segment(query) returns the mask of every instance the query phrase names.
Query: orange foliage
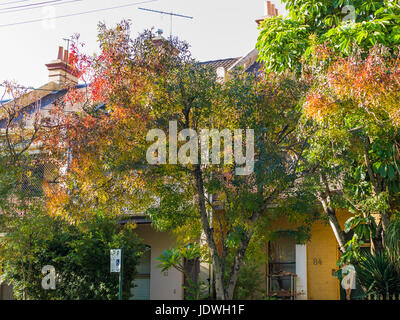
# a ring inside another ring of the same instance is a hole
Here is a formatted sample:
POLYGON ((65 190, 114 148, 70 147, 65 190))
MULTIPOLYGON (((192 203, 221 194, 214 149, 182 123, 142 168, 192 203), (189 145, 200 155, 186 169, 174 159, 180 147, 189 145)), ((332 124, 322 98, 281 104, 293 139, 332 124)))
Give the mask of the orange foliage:
POLYGON ((97 56, 88 56, 80 52, 76 43, 72 47, 70 62, 82 81, 89 84, 85 89, 72 88, 63 103, 53 110, 53 124, 41 137, 44 150, 54 157, 61 158, 68 169, 60 178, 60 184, 52 188, 46 188, 50 212, 71 219, 74 212, 79 220, 93 208, 98 208, 118 199, 129 199, 129 193, 143 186, 143 182, 133 173, 128 173, 123 182, 114 177, 109 168, 133 163, 141 150, 140 145, 145 139, 145 134, 152 118, 151 107, 143 100, 154 87, 153 77, 162 70, 157 51, 152 52, 153 58, 147 57, 146 61, 131 58, 142 56, 140 52, 134 53, 130 50, 143 50, 140 46, 133 48, 127 36, 127 29, 116 33, 105 33, 106 38, 101 46, 101 53, 97 56), (63 112, 65 105, 70 105, 75 109, 79 104, 79 112, 69 113, 63 112))
POLYGON ((304 108, 307 115, 313 118, 322 118, 330 113, 338 112, 346 103, 354 108, 359 108, 376 117, 382 119, 388 118, 396 125, 400 125, 400 118, 398 102, 400 97, 400 60, 399 55, 396 56, 390 55, 381 48, 373 48, 365 58, 361 52, 347 58, 340 58, 334 59, 325 72, 315 75, 317 86, 306 98, 304 108))

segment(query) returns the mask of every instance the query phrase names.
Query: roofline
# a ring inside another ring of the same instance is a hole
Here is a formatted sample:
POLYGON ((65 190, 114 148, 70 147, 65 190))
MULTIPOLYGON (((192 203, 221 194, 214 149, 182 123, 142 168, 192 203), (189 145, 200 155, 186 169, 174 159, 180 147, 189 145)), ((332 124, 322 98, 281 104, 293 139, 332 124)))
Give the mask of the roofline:
POLYGON ((253 63, 257 61, 258 55, 258 50, 255 48, 252 50, 246 55, 240 58, 228 69, 230 70, 234 69, 234 68, 243 64, 248 60, 251 62, 248 67, 253 63))
POLYGON ((153 223, 153 221, 147 217, 145 216, 132 216, 123 220, 119 220, 118 222, 123 225, 124 224, 131 222, 134 222, 135 224, 142 225, 148 225, 153 223))
POLYGON ((225 61, 230 60, 237 60, 242 58, 240 57, 233 57, 231 58, 225 58, 221 59, 211 60, 200 62, 200 64, 207 64, 212 63, 225 61))
MULTIPOLYGON (((38 100, 43 98, 49 95, 58 93, 63 91, 67 92, 69 88, 64 87, 51 89, 47 89, 43 88, 53 83, 57 86, 58 84, 54 82, 49 82, 44 85, 38 88, 26 88, 32 90, 27 92, 24 95, 32 94, 34 92, 47 91, 47 94, 41 96, 38 100)), ((81 83, 82 84, 78 84, 74 85, 74 88, 77 89, 85 88, 85 87, 89 86, 89 84, 81 83)), ((7 104, 15 100, 15 99, 7 99, 5 100, 1 100, 0 103, 5 104, 7 104)), ((28 104, 24 107, 27 107, 33 103, 37 101, 37 99, 29 104, 28 104)), ((21 97, 17 98, 17 99, 21 99, 19 98, 21 97)))

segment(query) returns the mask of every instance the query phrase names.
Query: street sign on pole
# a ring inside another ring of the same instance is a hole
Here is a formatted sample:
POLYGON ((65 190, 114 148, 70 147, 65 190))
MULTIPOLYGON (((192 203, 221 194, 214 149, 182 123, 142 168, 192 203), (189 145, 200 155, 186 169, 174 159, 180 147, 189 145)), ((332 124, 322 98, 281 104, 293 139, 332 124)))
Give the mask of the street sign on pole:
POLYGON ((120 250, 120 264, 119 281, 119 300, 122 300, 122 292, 123 274, 123 246, 120 250))
POLYGON ((121 249, 111 249, 110 252, 110 272, 114 272, 119 273, 121 270, 121 257, 122 257, 121 253, 121 249))
POLYGON ((123 272, 123 267, 122 269, 123 261, 123 247, 120 249, 111 249, 110 252, 110 272, 120 273, 119 274, 119 295, 118 293, 119 300, 122 300, 122 292, 123 272))

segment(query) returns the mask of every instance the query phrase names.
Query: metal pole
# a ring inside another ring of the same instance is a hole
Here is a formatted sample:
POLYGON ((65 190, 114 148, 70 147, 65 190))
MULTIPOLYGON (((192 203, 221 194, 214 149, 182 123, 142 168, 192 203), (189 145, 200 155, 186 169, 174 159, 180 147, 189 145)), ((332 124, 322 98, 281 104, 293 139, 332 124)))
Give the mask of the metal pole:
POLYGON ((170 39, 172 42, 172 29, 173 17, 173 13, 171 13, 170 16, 170 39))
POLYGON ((121 249, 121 263, 119 275, 119 300, 122 300, 122 291, 123 275, 123 246, 121 249))

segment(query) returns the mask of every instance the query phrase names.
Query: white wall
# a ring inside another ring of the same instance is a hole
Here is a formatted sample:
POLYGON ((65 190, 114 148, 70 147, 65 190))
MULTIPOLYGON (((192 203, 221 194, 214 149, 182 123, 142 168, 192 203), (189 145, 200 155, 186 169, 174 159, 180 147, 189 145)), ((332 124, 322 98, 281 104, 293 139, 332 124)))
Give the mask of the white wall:
POLYGON ((296 289, 297 293, 301 293, 303 294, 299 294, 296 298, 298 300, 306 300, 307 298, 307 249, 306 245, 297 245, 296 243, 296 272, 297 276, 296 285, 296 289))
POLYGON ((175 240, 173 236, 167 233, 161 232, 156 232, 151 226, 146 224, 147 225, 138 225, 136 232, 144 241, 145 244, 151 246, 151 265, 150 288, 150 300, 183 300, 183 290, 182 286, 183 278, 182 273, 174 269, 170 269, 167 273, 161 273, 161 269, 156 266, 160 263, 156 259, 161 255, 163 251, 174 246, 175 240))

